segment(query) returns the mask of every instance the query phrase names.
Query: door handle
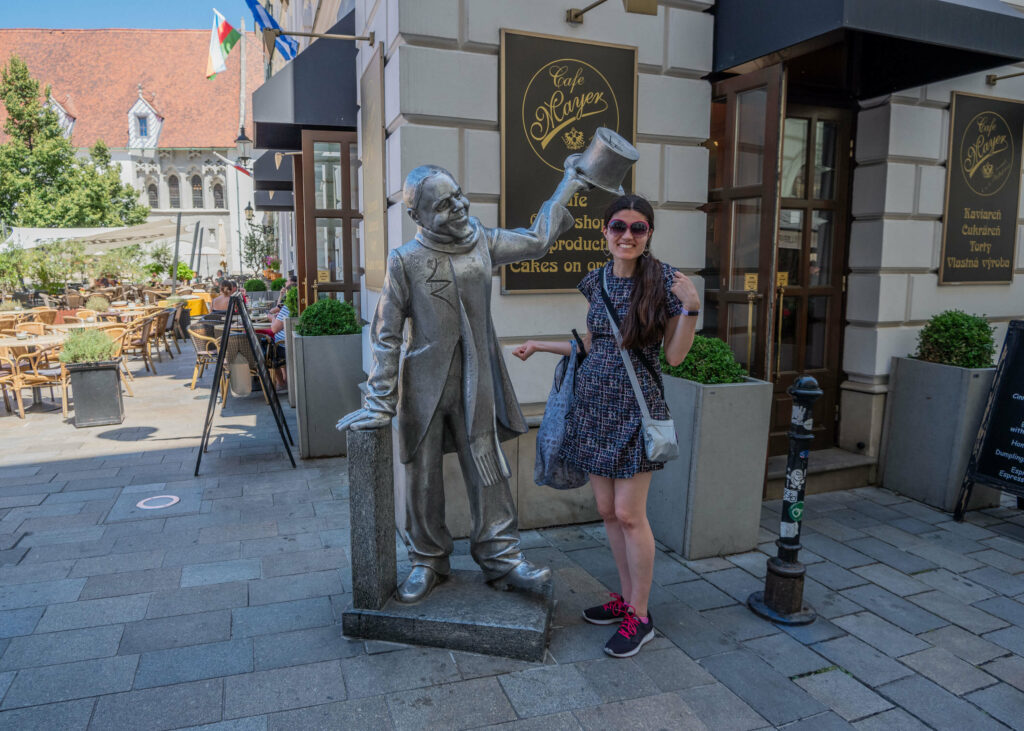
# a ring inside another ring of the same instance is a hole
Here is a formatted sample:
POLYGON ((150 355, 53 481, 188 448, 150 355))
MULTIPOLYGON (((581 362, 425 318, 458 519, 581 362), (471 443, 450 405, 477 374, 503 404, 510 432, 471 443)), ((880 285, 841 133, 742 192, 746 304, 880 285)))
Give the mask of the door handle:
POLYGON ((776 288, 777 296, 778 324, 777 325, 776 351, 776 367, 773 376, 773 381, 777 383, 780 377, 781 365, 782 332, 783 320, 783 300, 786 287, 781 285, 776 288))

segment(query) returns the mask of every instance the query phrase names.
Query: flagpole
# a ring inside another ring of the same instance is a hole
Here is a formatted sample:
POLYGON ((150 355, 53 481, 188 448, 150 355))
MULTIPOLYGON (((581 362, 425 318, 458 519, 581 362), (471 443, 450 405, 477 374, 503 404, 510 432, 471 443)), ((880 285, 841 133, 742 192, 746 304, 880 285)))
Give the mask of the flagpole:
MULTIPOLYGON (((246 102, 245 98, 246 80, 246 47, 245 20, 243 15, 240 24, 241 35, 240 66, 240 129, 244 128, 246 119, 246 102)), ((237 242, 240 274, 243 274, 241 219, 241 208, 239 174, 237 167, 235 171, 236 191, 236 217, 238 238, 237 242)))

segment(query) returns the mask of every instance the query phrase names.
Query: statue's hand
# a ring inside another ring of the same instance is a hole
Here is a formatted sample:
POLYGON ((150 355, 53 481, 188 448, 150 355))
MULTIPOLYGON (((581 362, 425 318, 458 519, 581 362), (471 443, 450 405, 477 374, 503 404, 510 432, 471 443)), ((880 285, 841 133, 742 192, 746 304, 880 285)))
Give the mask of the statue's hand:
POLYGON ((350 413, 337 422, 336 427, 340 432, 349 429, 357 431, 378 428, 383 428, 389 426, 392 418, 390 414, 369 410, 364 408, 350 413))

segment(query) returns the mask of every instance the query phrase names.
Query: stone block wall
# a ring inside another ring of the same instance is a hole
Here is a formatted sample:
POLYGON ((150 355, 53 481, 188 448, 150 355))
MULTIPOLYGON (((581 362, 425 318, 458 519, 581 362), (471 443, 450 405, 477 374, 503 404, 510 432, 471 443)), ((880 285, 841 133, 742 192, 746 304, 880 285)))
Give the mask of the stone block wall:
MULTIPOLYGON (((708 155, 702 144, 709 135, 710 84, 700 79, 712 69, 713 16, 704 12, 714 2, 701 0, 665 0, 654 17, 624 13, 621 3, 609 2, 588 13, 582 26, 564 23, 566 3, 531 0, 356 0, 356 32, 375 31, 385 50, 384 103, 387 137, 388 245, 391 250, 411 238, 416 229, 401 205, 401 185, 408 170, 427 162, 445 166, 459 179, 471 202, 471 212, 486 225, 498 224, 500 199, 499 62, 500 29, 504 28, 592 41, 634 45, 639 49, 637 144, 642 157, 636 169, 636 191, 650 198, 656 209, 656 250, 659 257, 691 274, 704 265, 705 215, 696 208, 706 202, 708 155)), ((542 354, 523 364, 510 355, 512 348, 529 338, 568 339, 571 328, 584 329, 587 304, 579 294, 501 295, 499 278, 495 276, 492 307, 495 325, 518 397, 525 405, 546 400, 555 358, 542 354)), ((362 315, 369 320, 377 303, 377 293, 364 291, 362 315)), ((365 69, 371 50, 359 43, 359 74, 365 69)))
MULTIPOLYGON (((1024 236, 1019 229, 1014 280, 1011 285, 938 286, 938 275, 941 253, 950 121, 951 92, 957 91, 1024 101, 1024 79, 1005 79, 992 88, 985 83, 986 73, 1011 73, 1022 69, 1017 65, 911 89, 862 103, 857 121, 847 301, 843 364, 848 380, 843 385, 840 446, 874 455, 878 452, 891 358, 913 353, 920 329, 934 315, 951 308, 986 316, 996 329, 997 346, 1001 346, 1009 319, 1024 317, 1024 236)), ((1024 215, 1024 206, 1020 207, 1018 224, 1024 215)))

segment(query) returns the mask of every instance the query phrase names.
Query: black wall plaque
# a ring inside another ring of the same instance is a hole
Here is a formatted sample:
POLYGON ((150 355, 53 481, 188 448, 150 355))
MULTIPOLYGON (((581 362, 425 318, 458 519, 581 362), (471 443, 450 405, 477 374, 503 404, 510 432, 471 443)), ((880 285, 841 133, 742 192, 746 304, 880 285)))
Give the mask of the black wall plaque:
POLYGON ((1024 103, 954 92, 952 96, 950 138, 942 251, 939 274, 939 284, 998 284, 1011 283, 1014 265, 1024 129, 1024 103))
MULTIPOLYGON (((563 163, 569 155, 584 151, 598 127, 607 127, 635 143, 637 52, 635 47, 580 42, 566 39, 501 30, 501 114, 502 160, 501 224, 506 227, 529 227, 542 203, 551 195, 563 175, 563 163)), ((503 293, 576 291, 576 285, 589 270, 601 265, 605 259, 602 230, 604 209, 615 196, 597 189, 581 192, 568 205, 577 222, 574 228, 564 233, 541 260, 520 262, 502 267, 503 293)), ((622 185, 626 191, 632 191, 632 170, 622 185)))
POLYGON ((975 481, 1018 496, 1018 505, 1024 494, 1024 320, 1015 320, 1010 322, 994 378, 980 429, 961 489, 955 518, 961 521, 975 481))

